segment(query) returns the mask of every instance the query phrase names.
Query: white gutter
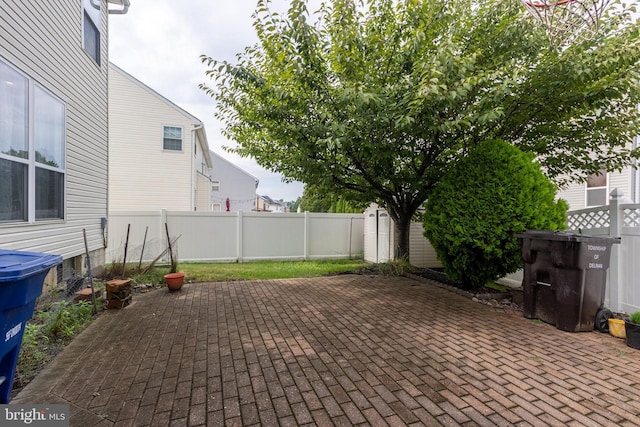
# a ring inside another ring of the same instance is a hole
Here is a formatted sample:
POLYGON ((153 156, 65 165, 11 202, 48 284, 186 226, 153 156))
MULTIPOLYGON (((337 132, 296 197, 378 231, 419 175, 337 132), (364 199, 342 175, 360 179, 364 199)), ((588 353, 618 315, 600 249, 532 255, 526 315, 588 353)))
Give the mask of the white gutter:
POLYGON ((127 13, 130 6, 130 0, 108 0, 108 3, 120 5, 122 7, 119 9, 108 9, 108 13, 111 14, 118 15, 122 15, 127 13))

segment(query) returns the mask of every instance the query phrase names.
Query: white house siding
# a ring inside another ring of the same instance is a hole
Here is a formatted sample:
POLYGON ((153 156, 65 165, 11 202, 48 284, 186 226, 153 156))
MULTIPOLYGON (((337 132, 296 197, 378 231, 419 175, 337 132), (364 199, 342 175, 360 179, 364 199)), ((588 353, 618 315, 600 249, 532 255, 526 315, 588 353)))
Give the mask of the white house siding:
POLYGON ((210 181, 208 177, 198 172, 196 175, 196 211, 200 212, 205 211, 211 211, 210 194, 210 181))
POLYGON ((227 197, 230 201, 230 212, 246 211, 244 212, 256 210, 256 188, 258 183, 257 179, 229 161, 216 153, 210 152, 212 163, 212 167, 210 171, 210 176, 212 181, 218 181, 220 186, 218 191, 211 191, 211 200, 213 204, 220 205, 222 211, 226 211, 226 203, 227 197))
POLYGON ((441 268, 442 264, 437 257, 435 250, 428 239, 424 235, 424 230, 422 222, 412 222, 410 230, 410 263, 416 267, 433 268, 441 268))
MULTIPOLYGON (((608 174, 607 187, 607 195, 615 188, 621 189, 628 198, 633 198, 634 190, 634 182, 635 175, 632 168, 628 167, 619 172, 612 172, 608 174)), ((572 183, 561 189, 557 192, 557 197, 566 200, 569 205, 569 210, 574 210, 586 208, 586 183, 572 183)))
MULTIPOLYGON (((195 135, 205 133, 194 131, 202 125, 200 121, 111 63, 109 69, 110 86, 109 99, 109 165, 110 169, 109 184, 110 211, 137 210, 156 210, 163 209, 181 211, 192 211, 198 207, 195 199, 198 192, 197 171, 202 169, 202 164, 196 164, 198 157, 194 146, 201 138, 195 135), (182 127, 182 151, 171 151, 163 150, 163 126, 182 127)), ((208 148, 204 142, 206 148, 198 147, 199 150, 208 152, 208 148)))
MULTIPOLYGON (((0 247, 6 249, 36 251, 62 255, 65 261, 85 253, 82 229, 86 230, 88 245, 94 259, 94 265, 103 263, 104 257, 101 218, 107 216, 107 104, 108 24, 105 0, 102 1, 101 36, 101 66, 97 65, 82 47, 83 14, 81 1, 27 2, 20 0, 5 0, 0 3, 0 58, 45 88, 66 104, 65 220, 32 223, 0 223, 0 247)), ((83 264, 75 261, 76 266, 83 264)))
POLYGON ((210 179, 208 174, 211 163, 206 135, 203 126, 192 132, 194 139, 195 148, 194 149, 193 178, 195 195, 194 196, 195 203, 194 210, 199 211, 211 211, 210 179))

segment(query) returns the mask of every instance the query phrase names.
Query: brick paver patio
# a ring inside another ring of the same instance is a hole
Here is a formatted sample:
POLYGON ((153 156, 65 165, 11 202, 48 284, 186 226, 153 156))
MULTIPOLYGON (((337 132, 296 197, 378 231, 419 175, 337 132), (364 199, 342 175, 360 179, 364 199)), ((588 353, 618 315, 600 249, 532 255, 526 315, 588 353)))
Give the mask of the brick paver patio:
POLYGON ((132 306, 105 313, 67 347, 41 375, 24 389, 11 403, 70 403, 72 426, 151 426, 392 425, 405 425, 640 426, 640 352, 626 347, 624 341, 597 332, 569 333, 523 318, 520 312, 489 307, 430 283, 406 278, 347 275, 321 278, 184 285, 182 290, 171 294, 165 289, 135 296, 132 306))

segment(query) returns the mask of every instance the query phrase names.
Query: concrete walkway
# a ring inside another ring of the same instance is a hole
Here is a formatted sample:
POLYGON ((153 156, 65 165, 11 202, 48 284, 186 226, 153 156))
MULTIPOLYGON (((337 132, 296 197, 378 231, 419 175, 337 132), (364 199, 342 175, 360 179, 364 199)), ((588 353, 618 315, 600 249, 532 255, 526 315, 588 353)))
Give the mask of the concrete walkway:
POLYGON ((20 393, 11 403, 69 403, 72 426, 148 426, 403 425, 636 426, 640 425, 640 351, 628 348, 622 340, 598 332, 570 333, 523 318, 520 312, 489 307, 430 283, 406 278, 347 275, 322 278, 184 285, 183 290, 170 294, 166 289, 135 295, 132 306, 103 314, 53 361, 50 366, 20 393))

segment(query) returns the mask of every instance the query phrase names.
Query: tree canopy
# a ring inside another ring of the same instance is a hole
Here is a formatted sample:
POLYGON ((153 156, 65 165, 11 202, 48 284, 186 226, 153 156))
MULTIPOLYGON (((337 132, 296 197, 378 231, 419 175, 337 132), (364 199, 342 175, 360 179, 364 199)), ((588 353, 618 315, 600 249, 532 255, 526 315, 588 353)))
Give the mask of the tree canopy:
POLYGON ((640 118, 637 106, 640 101, 637 70, 640 53, 637 25, 629 25, 631 13, 618 6, 619 13, 602 23, 598 37, 557 51, 550 47, 543 28, 528 15, 518 0, 412 0, 326 1, 317 13, 309 15, 305 0, 292 0, 286 15, 271 13, 269 0, 259 0, 253 23, 260 42, 237 55, 237 63, 225 63, 203 55, 214 84, 201 86, 217 103, 217 116, 225 123, 225 135, 238 144, 232 151, 255 158, 263 167, 356 201, 377 202, 388 210, 396 226, 396 256, 407 257, 409 222, 448 168, 481 141, 498 137, 534 154, 548 175, 559 183, 571 178, 584 178, 601 170, 622 169, 636 153, 627 147, 639 130, 640 118))
POLYGON ((305 185, 304 191, 300 203, 300 207, 302 211, 317 212, 342 213, 362 213, 370 203, 360 203, 348 200, 343 195, 331 193, 325 189, 316 187, 312 185, 305 185))

